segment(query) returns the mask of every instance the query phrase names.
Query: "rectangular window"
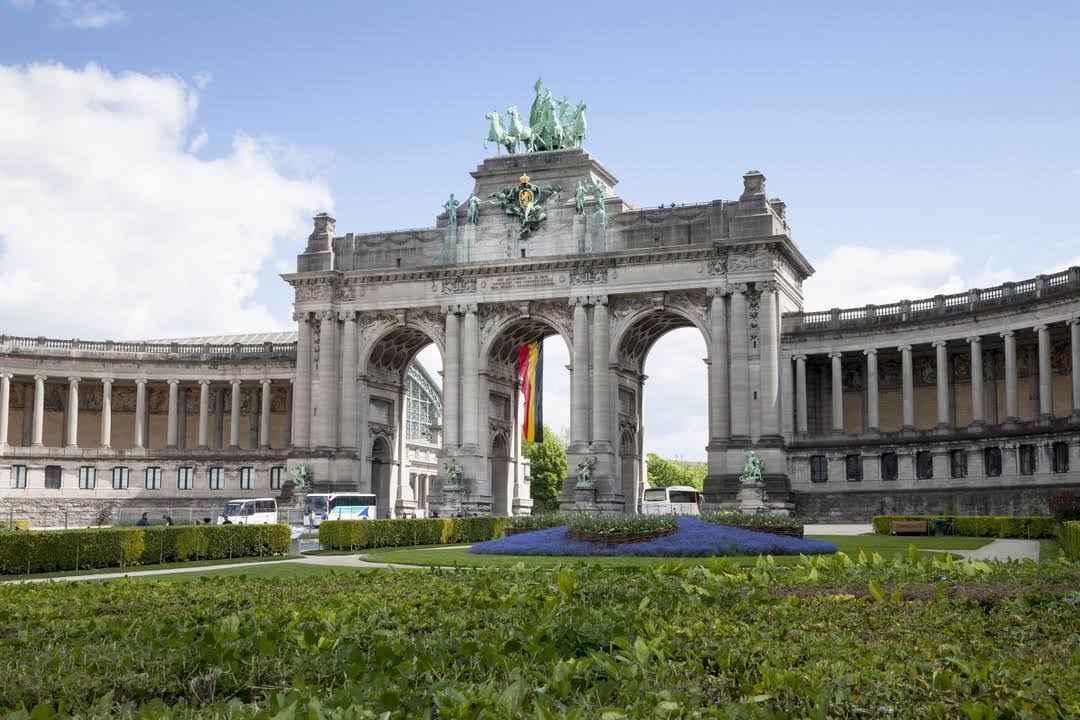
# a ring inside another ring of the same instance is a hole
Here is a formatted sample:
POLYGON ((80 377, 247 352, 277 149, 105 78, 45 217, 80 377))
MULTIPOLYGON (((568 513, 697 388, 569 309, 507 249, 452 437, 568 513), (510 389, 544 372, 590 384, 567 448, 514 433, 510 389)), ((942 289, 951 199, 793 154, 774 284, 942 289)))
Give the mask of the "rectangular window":
POLYGON ((126 490, 129 486, 129 468, 117 466, 112 469, 112 486, 114 490, 126 490))
POLYGON ((1036 449, 1034 445, 1028 444, 1021 444, 1018 449, 1019 451, 1019 466, 1020 474, 1025 475, 1034 475, 1037 469, 1036 454, 1036 449))
POLYGON ((26 487, 27 469, 25 465, 14 465, 11 467, 10 478, 10 487, 17 489, 25 489, 26 487))
POLYGON ((161 489, 161 471, 160 467, 147 467, 145 471, 145 488, 151 490, 157 490, 161 489))
POLYGON ((826 457, 822 455, 815 455, 810 457, 810 464, 811 482, 819 483, 828 481, 828 467, 826 457))
POLYGON ((84 466, 79 468, 79 489, 94 489, 96 484, 96 468, 89 466, 84 466))
POLYGON ((894 481, 898 479, 898 455, 894 452, 888 452, 881 455, 881 479, 884 481, 894 481))
POLYGON ((223 489, 223 467, 211 467, 208 472, 209 484, 209 489, 214 490, 219 490, 223 489))
POLYGON ((1052 456, 1053 472, 1058 473, 1065 473, 1069 471, 1069 465, 1068 444, 1065 442, 1056 442, 1052 444, 1052 456))
POLYGON ((986 477, 997 477, 1001 475, 1002 467, 1002 460, 1000 447, 988 447, 984 449, 984 469, 986 477))
POLYGON ((956 478, 966 478, 968 467, 968 455, 966 450, 958 449, 950 450, 950 461, 951 477, 956 478))
POLYGON ((253 468, 249 467, 242 467, 240 470, 240 489, 249 490, 253 488, 253 468))
POLYGON ((846 455, 845 461, 846 467, 846 479, 850 482, 861 482, 863 478, 863 467, 862 456, 857 454, 846 455))
POLYGON ((177 487, 181 490, 189 490, 193 489, 193 477, 194 475, 193 468, 189 466, 178 467, 177 476, 177 487))
POLYGON ((931 451, 917 451, 916 456, 916 477, 919 479, 933 479, 933 459, 931 451))
POLYGON ((62 474, 60 466, 45 466, 45 489, 61 489, 62 481, 62 474))
POLYGON ((281 489, 284 471, 284 467, 279 466, 271 467, 270 474, 270 489, 281 489))

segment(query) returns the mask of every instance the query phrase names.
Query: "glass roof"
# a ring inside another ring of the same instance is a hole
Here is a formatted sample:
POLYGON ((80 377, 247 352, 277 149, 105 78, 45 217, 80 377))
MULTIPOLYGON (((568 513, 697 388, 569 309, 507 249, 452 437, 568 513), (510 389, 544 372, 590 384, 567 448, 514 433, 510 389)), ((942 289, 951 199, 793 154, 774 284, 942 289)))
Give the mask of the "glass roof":
POLYGON ((189 344, 193 345, 206 344, 219 344, 223 345, 236 343, 245 344, 260 344, 265 342, 278 343, 289 343, 297 341, 298 331, 282 331, 228 335, 190 337, 149 340, 146 342, 189 344))

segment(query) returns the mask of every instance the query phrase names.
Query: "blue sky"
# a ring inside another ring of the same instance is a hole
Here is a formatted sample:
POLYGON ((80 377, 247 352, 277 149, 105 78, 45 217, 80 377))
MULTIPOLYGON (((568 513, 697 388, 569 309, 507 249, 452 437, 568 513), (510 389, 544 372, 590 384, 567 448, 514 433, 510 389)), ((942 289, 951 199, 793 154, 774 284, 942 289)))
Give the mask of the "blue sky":
MULTIPOLYGON (((84 189, 63 207, 82 207, 88 218, 58 218, 54 206, 44 205, 28 220, 5 227, 0 199, 0 277, 11 287, 41 287, 25 246, 37 219, 49 216, 41 228, 111 249, 125 231, 131 247, 154 242, 155 227, 172 228, 159 242, 162 259, 141 253, 138 263, 169 269, 168 255, 206 228, 185 223, 196 213, 223 230, 214 241, 233 255, 211 285, 232 288, 209 305, 192 304, 188 318, 161 310, 132 314, 131 301, 87 286, 89 303, 73 293, 32 314, 0 292, 0 323, 14 333, 173 335, 288 325, 290 289, 276 277, 302 247, 311 210, 331 207, 342 233, 429 226, 449 192, 464 196, 472 186, 468 173, 484 158, 485 112, 528 102, 537 75, 558 94, 588 101, 589 149, 620 178, 619 195, 642 205, 736 197, 747 169, 765 172, 770 194, 784 198, 796 241, 820 273, 805 286, 810 307, 864 304, 1015 279, 1080 263, 1080 233, 1072 217, 1080 194, 1080 3, 911 2, 900 3, 544 3, 531 12, 506 9, 496 16, 493 3, 127 2, 123 0, 0 0, 0 66, 30 99, 22 117, 28 125, 50 127, 49 104, 36 100, 84 81, 88 63, 103 71, 79 106, 112 109, 103 99, 126 74, 147 77, 150 88, 128 88, 118 106, 153 94, 154 138, 146 142, 165 157, 153 167, 188 167, 194 180, 154 179, 152 167, 141 168, 134 188, 161 187, 145 207, 160 210, 191 189, 251 185, 231 201, 231 213, 202 197, 119 229, 94 222, 94 207, 130 205, 131 185, 97 184, 42 172, 42 187, 84 189), (75 75, 47 81, 28 73, 33 63, 59 63, 75 75), (252 221, 278 208, 280 221, 252 221), (109 197, 86 198, 87 186, 109 197), (216 312, 232 303, 244 312, 216 312)), ((107 130, 86 141, 100 147, 113 137, 118 160, 143 147, 107 130)), ((27 158, 6 170, 10 181, 39 172, 27 158)), ((682 435, 674 409, 650 412, 682 435)), ((14 119, 0 108, 0 146, 14 119)), ((123 285, 124 276, 102 269, 107 282, 123 285)), ((681 355, 677 343, 659 354, 681 355)))

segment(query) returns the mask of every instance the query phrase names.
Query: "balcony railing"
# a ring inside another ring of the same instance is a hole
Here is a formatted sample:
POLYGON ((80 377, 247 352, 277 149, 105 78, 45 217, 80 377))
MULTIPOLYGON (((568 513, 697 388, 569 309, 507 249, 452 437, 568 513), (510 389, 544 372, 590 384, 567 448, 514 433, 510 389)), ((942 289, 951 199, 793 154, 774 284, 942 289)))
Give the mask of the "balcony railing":
POLYGON ((151 342, 84 341, 77 339, 64 339, 0 335, 0 353, 27 351, 64 351, 94 353, 155 355, 162 359, 204 360, 209 359, 270 359, 295 357, 296 343, 277 343, 267 342, 255 344, 191 344, 151 342))
POLYGON ((1002 306, 1027 303, 1037 299, 1080 294, 1080 267, 1072 267, 1061 272, 1016 282, 1008 282, 987 289, 973 289, 959 293, 915 300, 906 300, 879 306, 872 304, 860 307, 784 314, 784 332, 804 332, 926 319, 1002 306))

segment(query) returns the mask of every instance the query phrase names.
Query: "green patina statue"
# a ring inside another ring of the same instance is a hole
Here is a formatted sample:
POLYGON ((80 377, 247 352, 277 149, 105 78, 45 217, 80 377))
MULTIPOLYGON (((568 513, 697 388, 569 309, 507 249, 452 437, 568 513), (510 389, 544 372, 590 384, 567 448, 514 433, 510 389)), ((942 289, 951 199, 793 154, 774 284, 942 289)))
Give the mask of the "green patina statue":
POLYGON ((592 474, 594 466, 599 462, 595 456, 588 456, 576 466, 577 480, 576 489, 588 489, 593 487, 592 474))
POLYGON ((511 105, 507 111, 508 120, 505 127, 497 111, 492 111, 484 116, 491 122, 486 142, 494 142, 503 147, 511 154, 515 153, 520 143, 526 152, 565 149, 580 147, 586 134, 585 103, 582 101, 572 108, 567 97, 556 101, 550 89, 541 94, 542 80, 538 79, 534 86, 535 96, 529 112, 529 125, 523 125, 516 105, 511 105))
POLYGON ((474 193, 471 192, 466 202, 467 211, 466 218, 466 224, 474 225, 478 224, 479 206, 479 197, 474 193))
POLYGON ((579 180, 576 184, 574 197, 575 207, 575 212, 579 215, 584 215, 584 204, 586 192, 586 188, 583 182, 579 180))
POLYGON ((454 194, 452 192, 447 202, 442 205, 448 214, 447 227, 448 229, 453 230, 457 228, 457 223, 458 219, 457 214, 457 210, 460 204, 455 198, 454 194))
POLYGON ((739 478, 742 485, 756 487, 763 485, 763 479, 764 463, 756 455, 752 450, 745 453, 745 462, 743 471, 739 478))
POLYGON ((520 220, 519 239, 524 239, 532 232, 537 231, 546 218, 546 207, 548 202, 559 195, 562 188, 557 184, 536 185, 532 183, 528 175, 522 175, 518 186, 509 186, 489 196, 489 202, 501 206, 505 213, 520 220))
POLYGON ((304 490, 310 488, 312 482, 311 471, 307 465, 300 465, 293 468, 291 472, 295 490, 304 490))
POLYGON ((456 458, 453 458, 445 464, 444 469, 445 477, 443 486, 444 490, 460 490, 463 486, 463 469, 460 463, 457 462, 456 458))

